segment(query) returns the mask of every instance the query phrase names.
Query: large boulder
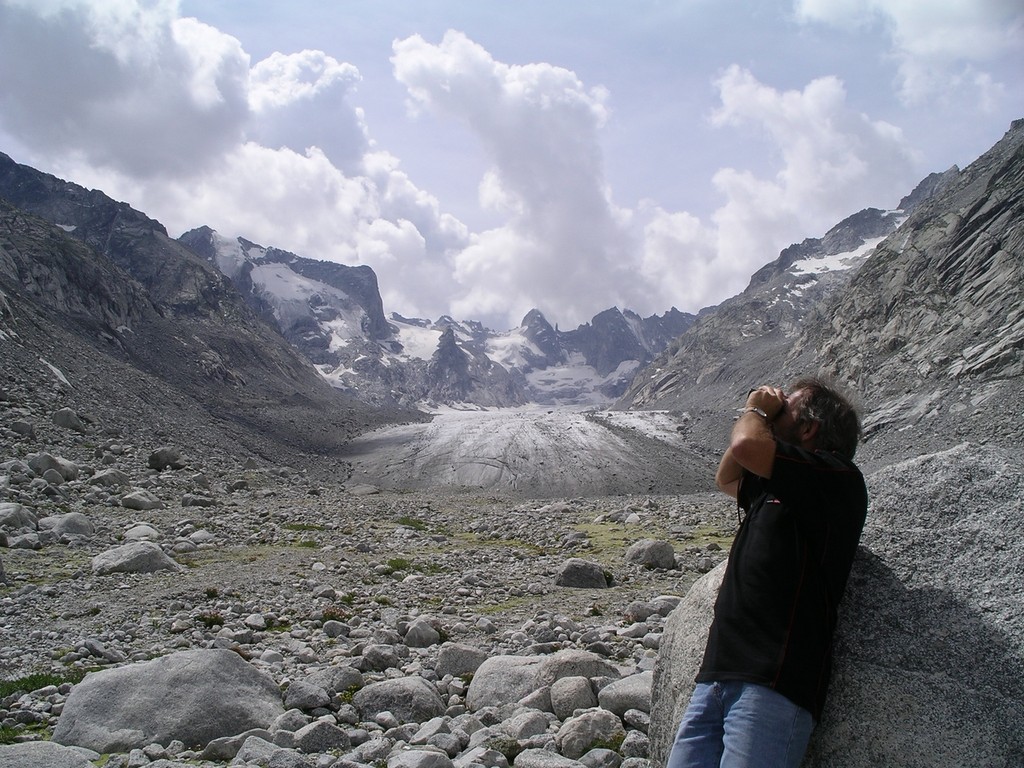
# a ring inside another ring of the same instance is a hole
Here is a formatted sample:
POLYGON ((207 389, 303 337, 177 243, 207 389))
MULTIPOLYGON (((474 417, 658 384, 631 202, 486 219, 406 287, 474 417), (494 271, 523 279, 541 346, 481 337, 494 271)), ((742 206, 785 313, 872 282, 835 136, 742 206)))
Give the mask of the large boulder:
POLYGON ((148 573, 164 570, 175 570, 181 568, 174 560, 165 554, 159 545, 148 541, 134 541, 96 555, 92 561, 92 571, 99 575, 114 573, 148 573))
POLYGON ((17 535, 34 532, 38 529, 38 517, 30 510, 19 503, 5 502, 0 504, 0 534, 17 535))
POLYGON ((213 739, 236 735, 253 728, 266 728, 284 712, 280 690, 271 678, 229 650, 191 650, 168 655, 152 661, 91 673, 72 689, 53 734, 53 741, 60 744, 82 746, 100 753, 127 751, 154 743, 166 744, 176 739, 191 747, 202 747, 213 739))
POLYGON ((435 687, 421 677, 404 677, 385 680, 368 685, 356 692, 352 703, 366 719, 371 719, 376 715, 386 711, 391 713, 402 723, 421 723, 443 714, 446 708, 435 687))
POLYGON ((475 673, 468 689, 466 703, 471 712, 486 706, 498 706, 517 702, 537 689, 537 679, 538 671, 543 660, 539 657, 530 657, 503 655, 493 656, 482 663, 475 673))
MULTIPOLYGON (((903 462, 875 472, 867 480, 873 503, 840 613, 833 677, 825 713, 813 737, 804 766, 860 766, 1014 765, 1024 750, 1024 616, 1016 603, 1024 585, 1018 544, 1024 537, 1024 479, 1017 456, 994 448, 962 445, 947 451, 903 462)), ((651 724, 651 756, 654 766, 664 765, 702 654, 721 571, 717 568, 696 584, 668 621, 655 670, 651 724)))
POLYGON ((556 586, 575 588, 594 588, 603 589, 609 587, 611 577, 599 563, 584 560, 580 558, 571 558, 565 562, 555 579, 556 586))
POLYGON ((597 695, 601 707, 613 712, 621 717, 630 709, 650 712, 653 681, 653 672, 645 671, 612 682, 602 688, 597 695))
POLYGON ((38 526, 41 531, 48 530, 58 537, 91 537, 94 532, 94 526, 91 520, 83 514, 78 512, 70 512, 65 514, 43 517, 38 522, 38 526))
POLYGON ((671 571, 675 566, 675 552, 671 543, 663 540, 643 539, 630 546, 625 555, 625 560, 651 569, 658 568, 671 571))
POLYGON ((8 745, 0 745, 0 768, 95 768, 95 764, 90 759, 90 754, 81 749, 63 746, 45 741, 35 741, 8 745))
POLYGON ((620 670, 604 658, 595 653, 589 651, 574 649, 564 649, 544 658, 537 673, 537 686, 552 685, 556 680, 566 677, 580 677, 591 678, 600 677, 618 679, 621 675, 620 670))

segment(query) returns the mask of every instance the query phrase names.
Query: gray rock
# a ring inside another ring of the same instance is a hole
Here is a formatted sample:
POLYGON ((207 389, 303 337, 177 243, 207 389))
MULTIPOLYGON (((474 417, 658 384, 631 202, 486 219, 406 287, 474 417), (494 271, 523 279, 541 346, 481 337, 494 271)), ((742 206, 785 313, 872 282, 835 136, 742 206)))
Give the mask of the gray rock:
POLYGON ((444 717, 435 717, 426 722, 421 724, 414 736, 410 739, 409 743, 414 746, 424 745, 428 743, 430 739, 439 734, 448 734, 451 732, 448 723, 444 717))
POLYGON ((577 759, 596 746, 621 741, 626 735, 624 727, 618 717, 611 712, 601 709, 592 709, 565 722, 556 735, 556 743, 561 754, 571 759, 577 759))
POLYGON ((41 531, 46 530, 50 531, 57 536, 74 536, 91 537, 94 533, 94 526, 91 520, 82 513, 72 512, 67 514, 45 517, 40 519, 38 524, 41 531))
POLYGON ((295 732, 309 723, 309 719, 300 709, 288 709, 285 713, 280 716, 271 724, 270 729, 272 733, 283 730, 295 732))
POLYGON ((547 731, 549 722, 548 717, 542 711, 527 709, 502 722, 499 726, 500 730, 517 741, 542 734, 547 731))
POLYGON ((281 749, 272 754, 267 764, 267 768, 315 768, 315 765, 307 758, 301 754, 290 749, 281 749))
POLYGON ((130 483, 130 479, 127 474, 120 470, 116 469, 106 469, 98 472, 88 479, 87 484, 92 485, 106 487, 127 487, 130 483))
POLYGON ((171 558, 165 554, 159 545, 146 541, 138 541, 129 543, 95 556, 92 561, 92 571, 99 575, 114 573, 150 573, 162 570, 177 570, 181 567, 171 558))
POLYGON ((376 671, 383 671, 391 668, 395 668, 401 666, 401 659, 394 646, 385 644, 367 644, 363 650, 362 657, 369 669, 376 671))
POLYGON ((583 768, 584 764, 576 760, 545 749, 531 748, 522 751, 516 756, 513 764, 515 768, 583 768))
POLYGON ((6 585, 10 583, 8 579, 4 570, 2 559, 0 559, 0 585, 6 585))
POLYGON ((126 508, 141 511, 160 509, 164 506, 162 502, 150 492, 146 490, 138 490, 127 494, 121 498, 121 505, 126 508))
POLYGON ((602 657, 592 652, 575 649, 566 649, 557 652, 543 659, 537 677, 538 686, 550 685, 562 677, 575 676, 590 678, 606 678, 617 679, 621 676, 619 670, 612 664, 602 657))
POLYGON ((649 568, 658 568, 669 570, 675 567, 675 552, 670 542, 651 539, 645 539, 636 542, 630 546, 625 555, 625 560, 649 568))
POLYGON ((392 745, 391 741, 381 736, 376 736, 355 747, 350 753, 347 753, 346 758, 356 763, 374 764, 380 761, 386 760, 392 749, 392 745))
POLYGON ((613 750, 605 748, 594 748, 579 758, 580 762, 587 766, 587 768, 619 768, 623 757, 613 750))
POLYGON ((188 745, 205 745, 213 739, 235 735, 252 728, 265 728, 284 712, 279 689, 272 679, 246 662, 234 652, 225 650, 193 650, 176 653, 151 661, 92 673, 72 689, 53 734, 53 741, 60 744, 83 746, 101 753, 122 752, 156 742, 164 744, 177 739, 188 745))
POLYGON ((0 745, 0 768, 96 768, 91 760, 98 760, 100 755, 76 748, 63 746, 47 741, 36 741, 18 744, 0 745))
POLYGON ((439 677, 444 677, 449 674, 456 678, 475 673, 489 655, 481 649, 471 646, 450 642, 446 642, 441 646, 436 663, 435 670, 439 677))
POLYGON ((83 434, 87 432, 87 427, 75 411, 70 408, 62 408, 52 414, 52 422, 57 426, 75 431, 83 434))
POLYGON ((538 710, 542 712, 553 712, 551 700, 551 685, 544 685, 537 688, 536 690, 520 699, 519 702, 522 706, 538 710))
POLYGON ((35 438, 35 426, 30 422, 20 420, 16 420, 10 424, 10 429, 17 434, 30 439, 35 438))
POLYGON ((597 588, 601 589, 610 587, 609 577, 604 569, 600 564, 577 558, 570 558, 564 565, 556 577, 555 584, 559 586, 574 588, 597 588))
POLYGON ((553 712, 560 720, 564 720, 572 716, 575 711, 581 709, 588 709, 596 706, 598 701, 588 678, 576 676, 561 677, 551 684, 551 700, 553 712))
POLYGON ((421 677, 404 677, 381 681, 365 686, 354 695, 352 704, 362 713, 364 718, 371 718, 382 712, 390 712, 402 723, 420 723, 443 714, 446 708, 436 689, 421 677))
POLYGON ((508 760, 504 754, 499 751, 483 746, 481 746, 467 751, 453 760, 455 768, 467 768, 474 765, 486 768, 508 768, 509 764, 508 760))
POLYGON ((216 505, 216 501, 212 498, 208 496, 200 494, 186 493, 181 497, 181 507, 211 507, 216 505))
POLYGON ((649 712, 651 707, 652 688, 654 679, 653 671, 646 671, 635 675, 631 675, 610 683, 598 692, 598 700, 602 708, 607 709, 622 717, 630 709, 649 712))
POLYGON ((271 741, 256 735, 252 735, 244 740, 237 752, 234 763, 250 763, 263 766, 268 766, 272 757, 282 749, 271 741))
POLYGON ((404 638, 405 643, 410 647, 419 648, 425 648, 439 643, 441 639, 441 635, 433 625, 432 620, 428 617, 420 616, 412 621, 404 638))
POLYGON ((272 733, 266 729, 260 728, 253 728, 236 735, 216 738, 209 741, 201 751, 200 756, 202 760, 225 762, 231 760, 236 756, 242 745, 252 735, 270 743, 273 739, 272 733))
POLYGON ((532 692, 537 688, 537 676, 542 660, 538 657, 506 656, 491 656, 480 665, 473 677, 466 698, 467 707, 472 711, 485 707, 516 703, 532 692))
POLYGON ((322 688, 328 692, 343 693, 363 686, 363 676, 359 671, 350 666, 343 664, 338 664, 318 669, 306 676, 307 682, 322 688))
POLYGON ((62 457, 56 456, 43 452, 29 457, 28 465, 35 474, 41 476, 48 470, 56 470, 65 481, 78 480, 79 470, 77 464, 62 457))
POLYGON ((619 752, 625 757, 647 758, 649 755, 650 744, 649 737, 640 731, 632 730, 627 732, 626 736, 619 748, 619 752))
POLYGON ((295 748, 306 753, 319 753, 337 749, 349 749, 352 743, 346 731, 334 724, 322 721, 316 721, 301 728, 295 732, 295 748))
MULTIPOLYGON (((1015 455, 992 449, 966 445, 892 466, 867 477, 873 503, 840 612, 833 676, 823 717, 811 740, 806 766, 945 765, 1009 765, 1024 752, 1024 651, 1024 615, 1012 604, 1021 587, 1018 549, 1005 543, 1024 539, 1024 519, 1001 511, 1020 508, 1024 495, 1024 480, 1015 455)), ((655 671, 651 718, 651 760, 656 765, 665 761, 701 659, 724 564, 697 582, 667 622, 655 671)))
POLYGON ((38 529, 38 518, 32 511, 20 504, 6 502, 8 503, 0 503, 0 533, 12 535, 34 532, 38 529))
POLYGON ((155 528, 147 524, 138 524, 133 526, 124 533, 124 541, 157 541, 162 538, 160 532, 155 528))
POLYGON ((330 697, 325 689, 306 680, 297 680, 290 683, 284 695, 284 704, 287 709, 295 708, 304 711, 325 707, 330 703, 330 697))
POLYGON ((180 452, 176 448, 164 446, 157 449, 151 453, 148 459, 148 464, 149 468, 161 471, 167 469, 178 470, 183 469, 185 465, 181 458, 180 452))
POLYGON ((386 768, 453 768, 453 762, 445 753, 433 750, 417 749, 412 749, 394 753, 388 760, 386 768))

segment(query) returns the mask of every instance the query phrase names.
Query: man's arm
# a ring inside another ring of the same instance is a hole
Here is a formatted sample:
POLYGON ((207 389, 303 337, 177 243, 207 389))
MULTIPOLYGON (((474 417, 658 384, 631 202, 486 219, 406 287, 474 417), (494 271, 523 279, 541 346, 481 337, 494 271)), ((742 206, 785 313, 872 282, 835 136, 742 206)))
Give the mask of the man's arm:
POLYGON ((776 443, 770 425, 785 404, 785 398, 781 389, 770 387, 761 387, 749 393, 746 408, 758 409, 767 415, 763 416, 755 410, 744 411, 734 425, 729 446, 723 455, 716 476, 716 483, 719 489, 736 499, 740 481, 745 469, 764 478, 770 477, 776 450, 776 443))

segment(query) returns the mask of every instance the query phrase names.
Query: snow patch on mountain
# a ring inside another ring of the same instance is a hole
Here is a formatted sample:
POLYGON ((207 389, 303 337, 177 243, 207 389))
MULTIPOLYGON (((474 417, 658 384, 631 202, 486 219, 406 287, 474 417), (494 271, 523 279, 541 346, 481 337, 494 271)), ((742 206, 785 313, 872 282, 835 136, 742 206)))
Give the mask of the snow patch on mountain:
POLYGON ((817 275, 827 272, 848 270, 859 266, 864 260, 885 237, 877 237, 865 241, 863 245, 854 250, 843 253, 813 257, 796 261, 790 266, 789 271, 797 275, 817 275))

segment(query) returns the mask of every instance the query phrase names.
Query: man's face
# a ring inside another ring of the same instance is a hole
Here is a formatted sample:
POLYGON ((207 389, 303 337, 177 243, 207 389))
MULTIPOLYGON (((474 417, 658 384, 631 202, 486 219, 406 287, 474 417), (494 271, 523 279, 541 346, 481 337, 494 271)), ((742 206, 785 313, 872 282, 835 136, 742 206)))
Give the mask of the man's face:
POLYGON ((783 407, 771 424, 773 434, 779 440, 792 444, 801 445, 800 428, 796 418, 802 399, 807 395, 803 389, 785 395, 783 407))

